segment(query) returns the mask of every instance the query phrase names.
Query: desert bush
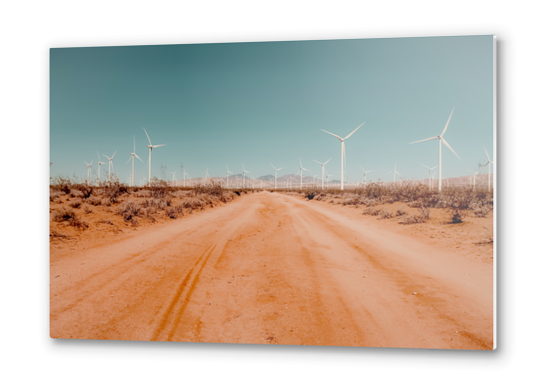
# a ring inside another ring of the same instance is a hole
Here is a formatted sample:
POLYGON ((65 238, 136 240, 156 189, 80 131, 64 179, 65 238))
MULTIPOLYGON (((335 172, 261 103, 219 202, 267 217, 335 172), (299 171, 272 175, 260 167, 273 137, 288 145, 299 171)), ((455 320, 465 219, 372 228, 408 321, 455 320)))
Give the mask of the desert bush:
POLYGON ((96 196, 92 196, 86 200, 86 203, 95 206, 97 206, 102 204, 102 198, 100 198, 96 196))
POLYGON ((396 210, 396 216, 402 216, 407 214, 406 210, 402 207, 401 207, 396 210))
POLYGON ((197 184, 193 189, 195 195, 205 194, 220 197, 224 193, 224 189, 222 187, 220 183, 212 181, 212 182, 205 184, 197 184))
POLYGON ((91 206, 87 204, 83 204, 82 208, 83 208, 86 214, 89 214, 93 212, 93 210, 91 206))
POLYGON ((149 183, 148 188, 149 189, 152 196, 156 198, 164 198, 171 190, 171 188, 166 181, 162 180, 160 180, 155 177, 151 179, 153 180, 149 183))
POLYGON ((403 224, 407 224, 406 225, 418 223, 423 223, 429 220, 430 216, 430 212, 428 208, 426 207, 422 206, 418 207, 418 214, 413 215, 409 214, 404 215, 404 216, 403 220, 399 223, 403 224))
POLYGON ((178 215, 178 211, 173 208, 169 207, 165 209, 165 213, 166 217, 168 217, 172 219, 177 219, 178 215))
POLYGON ((78 198, 74 200, 69 202, 68 205, 73 208, 80 208, 82 204, 82 200, 79 198, 78 198))
POLYGON ((128 221, 132 219, 134 217, 138 216, 141 210, 141 207, 139 203, 131 201, 127 201, 123 203, 122 203, 117 209, 116 213, 121 216, 122 216, 124 220, 128 221))
POLYGON ((315 188, 310 188, 306 190, 304 196, 309 200, 315 199, 313 198, 316 197, 318 193, 318 190, 315 188))
POLYGON ((50 189, 50 202, 55 202, 59 200, 60 200, 61 192, 59 191, 54 190, 50 189))
POLYGON ((80 219, 77 215, 72 209, 68 208, 62 208, 53 212, 52 221, 59 222, 67 222, 71 225, 77 228, 82 229, 88 228, 88 224, 80 220, 80 219))
POLYGON ((68 195, 71 191, 71 187, 72 183, 69 179, 65 179, 61 177, 57 177, 53 180, 52 185, 51 185, 53 189, 60 191, 68 195))
POLYGON ((72 189, 70 193, 70 197, 79 198, 83 198, 84 196, 83 192, 77 189, 72 189))
POLYGON ((102 189, 102 193, 108 200, 109 198, 110 203, 118 203, 120 196, 128 193, 128 188, 126 185, 122 184, 117 181, 113 181, 115 182, 110 182, 104 183, 104 187, 102 189))
POLYGON ((381 210, 379 216, 380 219, 390 219, 394 217, 394 216, 393 212, 388 211, 384 210, 381 210))

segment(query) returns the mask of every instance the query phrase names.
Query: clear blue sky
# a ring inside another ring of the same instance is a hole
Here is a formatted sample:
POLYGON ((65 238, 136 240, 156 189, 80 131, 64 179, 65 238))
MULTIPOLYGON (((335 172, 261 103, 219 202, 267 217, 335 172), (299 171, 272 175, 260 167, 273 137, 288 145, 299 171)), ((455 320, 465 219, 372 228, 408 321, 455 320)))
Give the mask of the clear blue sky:
MULTIPOLYGON (((340 142, 320 129, 345 136, 365 121, 363 126, 346 141, 347 181, 362 180, 361 166, 372 171, 367 179, 391 180, 390 172, 397 161, 397 170, 407 179, 421 179, 427 175, 420 162, 431 167, 438 164, 438 142, 434 141, 408 145, 413 142, 440 134, 453 107, 455 111, 444 137, 460 157, 461 162, 443 145, 443 177, 463 176, 485 159, 484 146, 493 157, 493 36, 488 36, 314 41, 51 49, 50 144, 51 176, 86 176, 85 162, 93 161, 93 179, 97 172, 97 152, 110 156, 117 150, 114 163, 116 173, 123 182, 131 171, 130 155, 135 134, 136 152, 146 163, 148 158, 147 140, 142 127, 146 127, 153 144, 167 144, 152 151, 152 176, 160 176, 161 164, 173 171, 183 164, 192 177, 200 177, 208 165, 211 176, 225 176, 226 163, 234 173, 242 172, 241 161, 254 177, 274 173, 270 163, 284 169, 278 174, 297 173, 300 157, 305 167, 320 176, 321 167, 310 159, 323 162, 333 156, 327 168, 338 177, 340 168, 340 142)), ((136 183, 148 174, 148 166, 136 161, 136 183)), ((102 166, 102 180, 107 169, 107 164, 102 166)))

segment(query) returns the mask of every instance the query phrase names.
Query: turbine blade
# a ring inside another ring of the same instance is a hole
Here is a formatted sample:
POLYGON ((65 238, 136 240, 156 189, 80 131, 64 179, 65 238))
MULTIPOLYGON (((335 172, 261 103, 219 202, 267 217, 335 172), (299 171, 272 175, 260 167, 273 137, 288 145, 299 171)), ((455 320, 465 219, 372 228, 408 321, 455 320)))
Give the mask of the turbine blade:
POLYGON ((113 159, 117 151, 117 149, 111 157, 111 159, 113 159))
POLYGON ((160 145, 154 145, 151 147, 155 148, 163 146, 167 145, 166 144, 162 144, 160 145))
POLYGON ((431 169, 425 165, 421 163, 420 163, 422 166, 428 169, 431 169))
POLYGON ((426 139, 413 142, 409 143, 412 144, 422 142, 431 140, 438 139, 438 137, 432 137, 427 139, 426 139))
POLYGON ((137 157, 143 164, 143 162, 139 157, 138 155, 134 153, 135 157, 137 157))
POLYGON ((150 145, 152 146, 151 140, 150 139, 147 133, 147 132, 144 127, 143 128, 148 139, 150 145))
POLYGON ((100 161, 101 161, 100 158, 99 152, 97 151, 98 156, 99 160, 100 161))
POLYGON ((488 159, 489 162, 490 160, 490 158, 488 153, 485 147, 484 146, 484 150, 488 159))
POLYGON ((443 133, 442 131, 441 137, 443 136, 446 131, 448 127, 448 125, 450 121, 455 108, 454 106, 453 108, 450 115, 445 127, 444 128, 443 133))
POLYGON ((328 163, 332 158, 329 158, 331 159, 327 159, 329 160, 325 162, 324 165, 328 163))
POLYGON ((325 165, 324 164, 317 161, 313 159, 313 161, 321 165, 325 165))
POLYGON ((455 152, 450 145, 446 142, 444 138, 441 138, 444 144, 458 157, 458 159, 462 160, 460 158, 455 152))
POLYGON ((347 136, 343 139, 345 140, 348 139, 351 135, 357 131, 365 122, 363 123, 359 126, 347 136))
POLYGON ((284 168, 280 168, 278 169, 276 170, 278 171, 282 169, 284 168))
POLYGON ((326 131, 322 129, 322 131, 327 133, 338 138, 340 140, 344 140, 339 136, 330 132, 326 131))
POLYGON ((135 152, 135 148, 136 150, 135 145, 135 135, 133 136, 134 146, 134 154, 135 152))
POLYGON ((128 164, 130 161, 131 159, 132 161, 133 156, 131 156, 127 162, 124 164, 128 164))

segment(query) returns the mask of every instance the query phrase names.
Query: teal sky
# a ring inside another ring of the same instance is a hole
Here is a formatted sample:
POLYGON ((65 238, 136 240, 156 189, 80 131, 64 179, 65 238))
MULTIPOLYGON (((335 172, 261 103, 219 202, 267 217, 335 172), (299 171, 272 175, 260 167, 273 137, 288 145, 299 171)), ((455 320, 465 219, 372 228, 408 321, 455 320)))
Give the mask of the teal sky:
MULTIPOLYGON (((438 142, 434 141, 408 145, 413 142, 440 134, 453 107, 455 111, 444 137, 460 157, 462 162, 443 146, 443 177, 466 176, 485 159, 484 146, 493 157, 493 36, 455 37, 378 39, 152 46, 77 48, 56 48, 50 50, 50 144, 51 176, 86 176, 85 162, 93 161, 93 180, 97 173, 97 152, 110 156, 117 150, 113 165, 121 181, 125 181, 131 171, 130 154, 135 136, 137 153, 146 164, 148 157, 147 141, 142 126, 147 129, 153 144, 167 144, 154 150, 152 156, 152 176, 160 176, 161 164, 172 172, 183 164, 191 177, 200 177, 208 165, 211 176, 225 176, 226 163, 235 174, 242 171, 241 161, 254 178, 273 173, 270 163, 284 169, 278 174, 297 173, 300 157, 305 167, 320 176, 321 167, 310 159, 323 162, 332 157, 327 169, 339 179, 340 161, 340 141, 320 130, 326 130, 343 137, 365 121, 363 126, 346 141, 347 181, 361 181, 360 165, 369 170, 368 180, 392 180, 390 172, 397 161, 397 169, 406 179, 421 179, 427 175, 420 162, 431 167, 438 164, 438 142)), ((148 175, 148 165, 136 161, 136 183, 148 175)), ((107 165, 102 165, 102 179, 106 176, 107 165)))

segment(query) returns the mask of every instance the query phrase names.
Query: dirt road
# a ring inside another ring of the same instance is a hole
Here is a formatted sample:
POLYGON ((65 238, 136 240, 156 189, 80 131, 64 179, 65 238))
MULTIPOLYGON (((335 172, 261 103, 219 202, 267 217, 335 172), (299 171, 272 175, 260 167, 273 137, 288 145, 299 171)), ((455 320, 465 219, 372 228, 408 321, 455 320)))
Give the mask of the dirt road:
POLYGON ((51 255, 50 325, 51 337, 62 338, 183 341, 428 348, 493 349, 493 272, 491 264, 465 258, 461 254, 379 226, 359 213, 323 203, 275 193, 264 192, 245 195, 226 205, 166 224, 140 230, 119 238, 112 244, 78 247, 68 253, 51 255))

